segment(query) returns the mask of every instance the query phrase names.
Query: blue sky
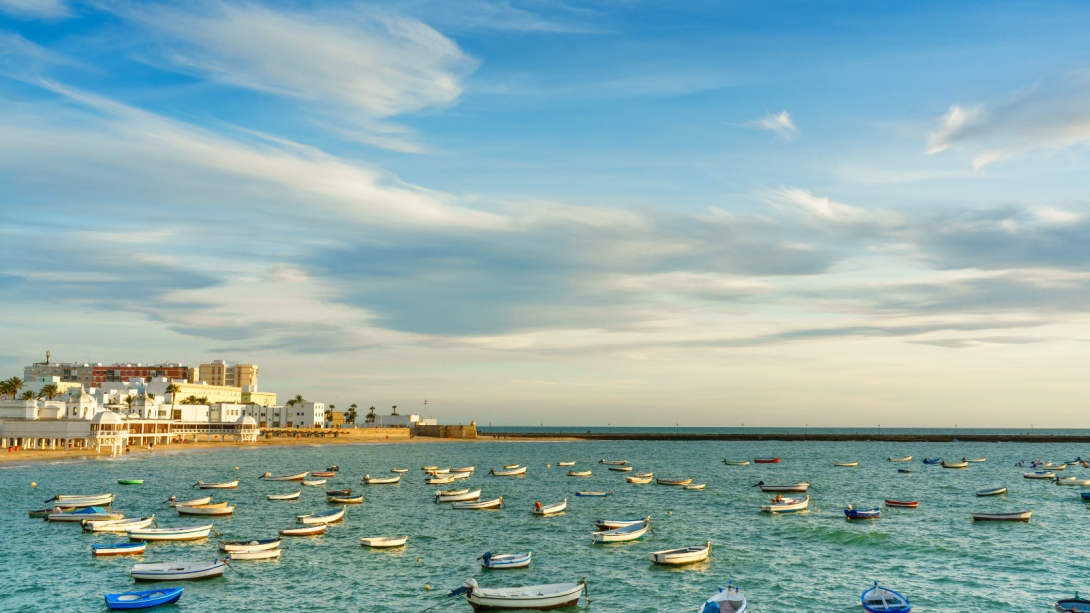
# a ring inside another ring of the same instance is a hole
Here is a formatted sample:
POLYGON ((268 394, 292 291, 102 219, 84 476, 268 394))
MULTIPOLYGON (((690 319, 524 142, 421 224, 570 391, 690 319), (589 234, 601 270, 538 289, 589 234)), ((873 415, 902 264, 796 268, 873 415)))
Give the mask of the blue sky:
POLYGON ((4 315, 0 365, 13 374, 49 347, 56 359, 100 362, 228 359, 260 363, 264 388, 345 405, 412 408, 424 400, 443 420, 515 424, 766 425, 1003 426, 1084 426, 1072 411, 1085 405, 1090 275, 1090 48, 1084 42, 1090 11, 1084 3, 937 3, 505 2, 265 3, 0 0, 0 280, 4 315))

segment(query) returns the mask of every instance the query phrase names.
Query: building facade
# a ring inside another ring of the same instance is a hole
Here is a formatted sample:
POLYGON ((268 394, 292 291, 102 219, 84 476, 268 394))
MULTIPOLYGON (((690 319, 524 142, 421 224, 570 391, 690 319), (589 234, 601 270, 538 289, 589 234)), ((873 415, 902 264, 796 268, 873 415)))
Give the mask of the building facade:
POLYGON ((198 370, 197 381, 202 381, 212 385, 241 387, 258 385, 258 366, 251 364, 230 364, 223 360, 215 360, 210 363, 200 365, 198 370))
POLYGON ((132 379, 140 379, 145 382, 149 382, 153 379, 162 377, 174 380, 189 381, 190 369, 183 364, 171 363, 159 364, 118 363, 108 366, 96 365, 92 366, 92 386, 99 387, 105 383, 118 383, 128 381, 132 379))
POLYGON ((325 403, 310 402, 293 406, 264 406, 253 404, 241 405, 246 407, 244 414, 254 418, 261 428, 305 428, 322 427, 325 423, 325 403))

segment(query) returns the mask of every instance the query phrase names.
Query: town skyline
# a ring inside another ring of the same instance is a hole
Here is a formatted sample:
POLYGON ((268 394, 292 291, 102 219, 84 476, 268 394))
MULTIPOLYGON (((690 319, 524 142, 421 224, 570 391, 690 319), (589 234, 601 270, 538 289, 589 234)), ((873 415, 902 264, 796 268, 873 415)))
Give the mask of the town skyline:
POLYGON ((216 359, 261 365, 261 390, 338 405, 423 407, 446 423, 681 426, 914 427, 1079 428, 1088 392, 1090 268, 1090 49, 1083 43, 1090 7, 1077 2, 898 6, 855 4, 724 6, 717 3, 503 3, 381 2, 320 6, 280 2, 109 3, 0 0, 0 230, 1 378, 15 376, 49 349, 57 362, 200 362, 216 359))

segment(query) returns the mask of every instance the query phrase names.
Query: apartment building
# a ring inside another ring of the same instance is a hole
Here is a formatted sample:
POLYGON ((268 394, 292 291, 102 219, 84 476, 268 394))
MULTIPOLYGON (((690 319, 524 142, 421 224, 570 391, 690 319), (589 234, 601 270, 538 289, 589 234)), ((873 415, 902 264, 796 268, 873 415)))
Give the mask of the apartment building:
POLYGON ((261 428, 309 428, 323 425, 325 421, 325 403, 308 402, 301 405, 291 406, 264 406, 253 404, 244 405, 244 415, 252 417, 261 428))
POLYGON ((147 392, 153 393, 158 398, 163 398, 168 404, 173 400, 175 404, 191 396, 199 398, 206 398, 209 404, 223 403, 242 404, 242 389, 234 386, 211 385, 206 383, 194 383, 173 381, 164 377, 153 379, 146 387, 147 392), (173 399, 167 394, 166 389, 172 383, 180 389, 173 399))
POLYGON ((252 386, 256 387, 258 383, 258 366, 251 364, 230 364, 223 360, 215 360, 210 363, 200 365, 198 371, 196 380, 205 382, 212 385, 229 386, 237 387, 252 386))
POLYGON ((47 380, 52 381, 55 376, 60 382, 81 384, 91 384, 93 376, 92 369, 102 364, 80 363, 62 363, 51 362, 51 352, 46 350, 46 361, 32 364, 23 368, 23 380, 28 383, 39 382, 47 380))
POLYGON ((139 379, 145 382, 149 382, 153 379, 162 377, 174 380, 189 381, 189 374, 191 369, 182 364, 174 363, 154 364, 123 363, 117 363, 106 367, 100 364, 92 366, 92 386, 99 387, 105 383, 125 382, 134 379, 139 379))

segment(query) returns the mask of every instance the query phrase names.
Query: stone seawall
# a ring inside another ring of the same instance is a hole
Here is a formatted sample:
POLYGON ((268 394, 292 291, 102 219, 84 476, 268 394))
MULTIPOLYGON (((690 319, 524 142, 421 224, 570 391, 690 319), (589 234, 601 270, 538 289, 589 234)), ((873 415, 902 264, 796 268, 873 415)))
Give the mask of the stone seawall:
POLYGON ((348 438, 364 440, 406 440, 410 438, 410 428, 285 428, 281 429, 264 429, 260 435, 265 438, 277 438, 281 437, 294 438, 332 438, 341 439, 348 438))
POLYGON ((480 432, 480 438, 538 439, 612 440, 677 441, 779 441, 794 442, 809 441, 832 442, 873 441, 900 442, 996 442, 1043 443, 1090 443, 1090 436, 1018 435, 928 435, 840 434, 815 434, 811 435, 798 433, 712 434, 622 433, 576 433, 558 432, 554 433, 504 432, 480 432))
POLYGON ((410 429, 413 438, 421 437, 434 438, 467 439, 477 439, 477 431, 475 425, 465 426, 435 425, 433 426, 418 426, 410 429))

